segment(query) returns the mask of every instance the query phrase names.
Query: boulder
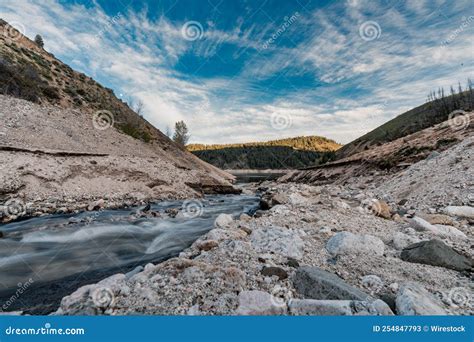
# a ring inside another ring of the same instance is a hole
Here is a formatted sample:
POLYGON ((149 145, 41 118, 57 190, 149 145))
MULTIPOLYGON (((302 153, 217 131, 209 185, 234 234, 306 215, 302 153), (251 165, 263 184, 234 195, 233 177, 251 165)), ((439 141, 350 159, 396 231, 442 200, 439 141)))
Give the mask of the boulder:
POLYGON ((449 215, 454 216, 465 218, 474 219, 474 207, 468 206, 449 206, 445 208, 445 212, 449 215))
POLYGON ((447 215, 441 214, 430 214, 420 213, 419 216, 431 224, 435 225, 436 224, 448 225, 453 226, 455 221, 453 218, 447 215))
POLYGON ((451 226, 438 224, 432 224, 420 217, 415 216, 410 221, 412 226, 416 229, 420 231, 426 231, 438 236, 465 239, 466 235, 462 232, 456 228, 451 226))
POLYGON ((434 226, 436 229, 435 234, 440 236, 453 238, 462 239, 467 239, 467 236, 461 231, 453 226, 440 224, 435 224, 434 226))
POLYGON ((263 227, 253 230, 251 236, 251 242, 253 246, 258 252, 263 253, 271 252, 296 259, 301 259, 303 255, 304 242, 298 234, 293 230, 275 226, 263 227))
POLYGON ((218 246, 218 242, 215 240, 205 240, 197 242, 197 247, 199 250, 208 251, 218 246))
POLYGON ((383 255, 385 246, 382 240, 374 236, 368 235, 357 235, 350 232, 345 231, 336 234, 330 238, 326 245, 326 248, 331 255, 333 256, 349 254, 368 254, 383 255))
POLYGON ((224 228, 231 224, 233 222, 233 218, 231 215, 227 214, 221 214, 219 215, 218 215, 214 223, 214 227, 219 228, 224 228))
POLYGON ((362 291, 348 284, 336 275, 316 267, 303 266, 297 269, 293 282, 295 288, 298 293, 306 298, 325 300, 356 300, 363 301, 371 298, 370 296, 362 291))
POLYGON ((240 221, 247 222, 251 220, 251 216, 247 215, 249 214, 243 213, 242 213, 239 218, 240 221))
POLYGON ((466 271, 471 269, 473 264, 472 260, 460 254, 450 247, 441 241, 436 239, 424 241, 407 246, 401 253, 401 259, 405 261, 443 267, 459 271, 466 271))
POLYGON ((98 200, 93 202, 88 205, 87 210, 89 211, 98 210, 104 207, 105 203, 104 199, 100 199, 98 200))
POLYGON ((331 316, 335 315, 339 316, 364 315, 393 315, 393 312, 387 304, 381 300, 376 300, 372 302, 366 301, 336 300, 325 300, 303 299, 292 299, 289 303, 289 310, 292 315, 320 315, 331 316))
POLYGON ((392 242, 392 243, 395 249, 400 250, 401 250, 408 246, 418 242, 420 241, 417 237, 413 236, 401 232, 397 232, 393 235, 392 242))
POLYGON ((268 293, 263 291, 254 290, 252 291, 241 291, 238 297, 239 305, 236 311, 236 315, 280 315, 286 313, 286 305, 281 305, 278 301, 274 299, 272 295, 268 293))
POLYGON ((261 273, 262 275, 271 277, 272 276, 276 276, 281 280, 286 279, 288 276, 287 272, 283 269, 279 267, 269 266, 264 266, 261 271, 261 273))
POLYGON ((402 284, 396 298, 396 310, 399 315, 447 315, 447 313, 443 306, 442 302, 436 297, 430 293, 423 287, 420 284, 413 282, 402 284))

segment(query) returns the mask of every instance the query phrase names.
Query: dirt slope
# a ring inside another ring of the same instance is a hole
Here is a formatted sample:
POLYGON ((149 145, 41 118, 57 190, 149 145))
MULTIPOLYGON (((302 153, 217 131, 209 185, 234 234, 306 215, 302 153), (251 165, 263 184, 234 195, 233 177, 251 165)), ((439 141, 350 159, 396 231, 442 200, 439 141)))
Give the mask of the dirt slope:
POLYGON ((19 212, 3 208, 2 215, 15 218, 25 214, 37 214, 55 211, 49 207, 61 208, 69 211, 84 207, 92 200, 106 197, 112 199, 103 206, 116 206, 149 200, 167 198, 180 198, 215 192, 236 192, 231 183, 233 176, 206 163, 181 148, 131 109, 114 95, 112 90, 103 87, 92 79, 73 70, 4 22, 0 19, 0 93, 5 94, 0 96, 0 157, 2 161, 0 171, 0 205, 12 200, 22 202, 19 212))
POLYGON ((392 173, 405 168, 420 160, 424 159, 435 151, 440 152, 474 134, 474 113, 470 112, 455 119, 449 120, 379 146, 375 146, 347 157, 318 167, 295 171, 283 176, 280 180, 286 182, 299 182, 315 184, 323 184, 332 182, 343 183, 356 176, 370 175, 376 173, 392 173))

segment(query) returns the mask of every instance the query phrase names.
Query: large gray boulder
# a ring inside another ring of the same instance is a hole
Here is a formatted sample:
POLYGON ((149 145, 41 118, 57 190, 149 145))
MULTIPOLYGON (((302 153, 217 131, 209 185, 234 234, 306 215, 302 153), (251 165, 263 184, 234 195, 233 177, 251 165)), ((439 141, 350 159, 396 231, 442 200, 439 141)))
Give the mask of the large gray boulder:
POLYGON ((466 271, 471 270, 473 264, 472 260, 463 255, 460 254, 450 247, 441 241, 434 238, 433 240, 423 241, 408 246, 402 250, 401 259, 408 262, 424 264, 443 267, 459 271, 466 271))
POLYGON ((386 303, 379 299, 372 302, 368 301, 336 300, 326 300, 304 299, 292 299, 289 303, 289 310, 292 315, 326 315, 330 316, 335 315, 339 316, 342 315, 393 315, 392 311, 386 303))
POLYGON ((336 234, 326 243, 326 248, 330 254, 334 256, 341 255, 370 254, 383 255, 385 246, 382 240, 372 235, 358 235, 345 231, 336 234))
POLYGON ((446 315, 447 313, 443 306, 442 302, 419 284, 414 282, 410 282, 404 284, 401 286, 396 298, 396 310, 399 315, 446 315))
POLYGON ((354 300, 363 301, 372 299, 369 295, 358 289, 348 284, 336 275, 316 267, 303 266, 297 269, 296 273, 293 280, 294 286, 297 292, 306 298, 325 300, 354 300))

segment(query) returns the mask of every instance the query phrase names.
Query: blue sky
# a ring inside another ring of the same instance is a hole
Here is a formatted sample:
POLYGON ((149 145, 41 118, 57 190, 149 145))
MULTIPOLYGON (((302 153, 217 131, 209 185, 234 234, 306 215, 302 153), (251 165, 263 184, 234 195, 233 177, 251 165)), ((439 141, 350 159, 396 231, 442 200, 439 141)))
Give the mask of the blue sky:
POLYGON ((186 120, 190 129, 192 142, 213 143, 257 141, 300 135, 323 135, 345 144, 408 109, 423 103, 430 90, 466 82, 474 73, 474 3, 468 0, 367 1, 363 0, 331 1, 296 0, 292 1, 181 0, 153 1, 67 1, 1 0, 0 16, 32 38, 39 32, 44 38, 46 49, 74 68, 93 77, 125 100, 143 101, 145 118, 162 130, 180 120, 186 120))

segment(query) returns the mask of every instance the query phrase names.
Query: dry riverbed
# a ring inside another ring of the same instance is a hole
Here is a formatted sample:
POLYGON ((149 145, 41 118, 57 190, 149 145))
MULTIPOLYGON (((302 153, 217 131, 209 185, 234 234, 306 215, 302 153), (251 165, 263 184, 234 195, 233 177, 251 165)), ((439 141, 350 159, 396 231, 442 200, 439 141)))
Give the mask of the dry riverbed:
POLYGON ((224 214, 217 218, 214 228, 177 257, 156 265, 151 264, 128 274, 117 274, 96 284, 85 286, 63 299, 58 314, 107 314, 112 315, 133 314, 198 315, 220 314, 227 315, 279 314, 302 315, 372 315, 407 314, 430 315, 444 314, 465 315, 473 314, 471 273, 472 269, 473 207, 465 205, 432 208, 427 210, 406 209, 403 205, 377 200, 373 191, 363 186, 313 186, 302 184, 266 182, 260 185, 263 195, 263 205, 270 210, 260 211, 253 217, 243 215, 237 219, 224 214))

